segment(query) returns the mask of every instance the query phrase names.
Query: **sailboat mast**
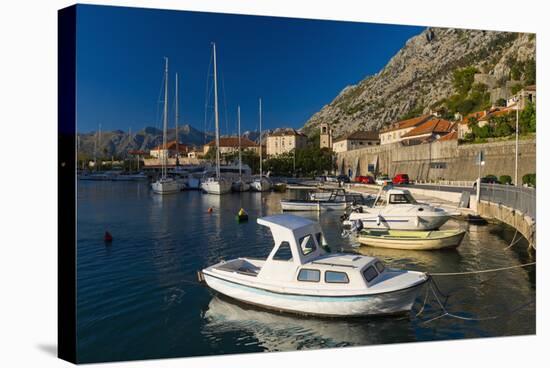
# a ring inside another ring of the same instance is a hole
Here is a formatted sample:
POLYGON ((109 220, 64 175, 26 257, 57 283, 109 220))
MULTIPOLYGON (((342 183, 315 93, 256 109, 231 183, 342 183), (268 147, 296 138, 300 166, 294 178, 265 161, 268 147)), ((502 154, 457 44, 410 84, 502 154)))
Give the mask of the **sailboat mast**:
POLYGON ((213 51, 213 57, 214 79, 214 99, 215 121, 216 145, 216 179, 219 180, 220 178, 220 142, 219 131, 218 108, 217 73, 216 48, 215 43, 212 43, 213 51))
POLYGON ((260 97, 259 102, 259 124, 260 134, 260 138, 259 143, 260 141, 260 148, 259 146, 260 152, 260 178, 261 178, 263 173, 262 168, 262 101, 260 97))
POLYGON ((241 144, 241 139, 240 120, 240 105, 238 105, 238 136, 239 152, 239 177, 242 181, 242 163, 241 144))
POLYGON ((163 147, 162 170, 162 177, 165 178, 166 176, 166 166, 167 154, 166 150, 167 128, 168 106, 168 59, 169 58, 165 57, 165 81, 164 102, 164 106, 163 129, 163 147))
POLYGON ((179 161, 179 145, 178 124, 179 117, 178 100, 178 73, 176 73, 175 76, 175 126, 176 146, 176 165, 178 165, 179 161))

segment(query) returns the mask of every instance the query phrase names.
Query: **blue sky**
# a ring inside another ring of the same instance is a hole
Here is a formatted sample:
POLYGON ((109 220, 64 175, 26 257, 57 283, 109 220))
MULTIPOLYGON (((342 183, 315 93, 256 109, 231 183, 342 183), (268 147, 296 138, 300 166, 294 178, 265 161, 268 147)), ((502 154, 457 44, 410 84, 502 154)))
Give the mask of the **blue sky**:
MULTIPOLYGON (((164 71, 164 55, 169 58, 171 112, 173 108, 173 92, 175 71, 180 75, 180 124, 188 123, 198 129, 213 130, 211 107, 205 125, 205 96, 211 56, 211 41, 217 44, 220 118, 221 134, 236 133, 236 105, 241 104, 241 130, 258 130, 258 97, 263 99, 263 124, 264 128, 287 127, 301 128, 308 118, 332 100, 343 88, 379 71, 409 38, 421 32, 423 27, 328 21, 131 8, 78 5, 77 16, 77 123, 79 132, 93 131, 101 124, 103 130, 129 130, 135 132, 147 126, 160 126, 162 106, 158 103, 164 71)), ((173 114, 170 114, 169 126, 173 126, 173 114)))

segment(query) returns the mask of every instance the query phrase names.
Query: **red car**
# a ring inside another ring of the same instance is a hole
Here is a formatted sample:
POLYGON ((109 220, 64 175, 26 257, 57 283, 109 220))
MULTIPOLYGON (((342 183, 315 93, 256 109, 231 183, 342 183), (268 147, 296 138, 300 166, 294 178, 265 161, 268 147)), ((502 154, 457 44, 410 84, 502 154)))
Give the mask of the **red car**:
POLYGON ((395 184, 410 184, 409 178, 407 174, 398 174, 392 179, 392 183, 395 184))
POLYGON ((374 178, 370 176, 358 176, 354 178, 354 181, 359 183, 368 184, 374 184, 374 178))

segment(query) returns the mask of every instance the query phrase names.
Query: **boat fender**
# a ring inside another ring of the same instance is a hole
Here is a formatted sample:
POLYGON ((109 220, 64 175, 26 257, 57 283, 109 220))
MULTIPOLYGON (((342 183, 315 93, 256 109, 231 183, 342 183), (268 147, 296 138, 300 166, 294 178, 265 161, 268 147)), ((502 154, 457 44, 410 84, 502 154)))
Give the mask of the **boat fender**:
POLYGON ((420 222, 420 218, 417 216, 416 215, 415 222, 415 226, 418 227, 420 222))
POLYGON ((212 213, 213 212, 213 208, 211 207, 209 207, 207 211, 208 213, 212 213))
POLYGON ((113 238, 111 234, 107 231, 106 230, 104 236, 104 240, 107 244, 108 243, 112 242, 113 238))
POLYGON ((381 222, 381 217, 382 216, 378 215, 376 221, 377 226, 380 226, 381 222))

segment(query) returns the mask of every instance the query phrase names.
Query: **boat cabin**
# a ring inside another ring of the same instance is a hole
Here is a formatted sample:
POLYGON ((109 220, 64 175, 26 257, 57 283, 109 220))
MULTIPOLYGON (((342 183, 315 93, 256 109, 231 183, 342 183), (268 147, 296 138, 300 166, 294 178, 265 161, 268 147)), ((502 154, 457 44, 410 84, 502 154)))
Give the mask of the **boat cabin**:
POLYGON ((389 205, 418 204, 418 203, 412 195, 409 190, 403 189, 391 189, 386 192, 385 196, 382 196, 380 192, 376 198, 375 205, 377 207, 389 205))
POLYGON ((377 258, 350 254, 330 254, 325 251, 327 244, 319 224, 306 218, 290 215, 275 215, 257 219, 258 224, 268 227, 271 231, 275 245, 267 258, 258 273, 258 279, 265 279, 271 281, 285 282, 290 286, 304 286, 310 288, 312 283, 318 283, 318 287, 322 289, 332 289, 345 286, 348 290, 355 287, 363 289, 383 278, 377 277, 384 272, 385 267, 377 258))

